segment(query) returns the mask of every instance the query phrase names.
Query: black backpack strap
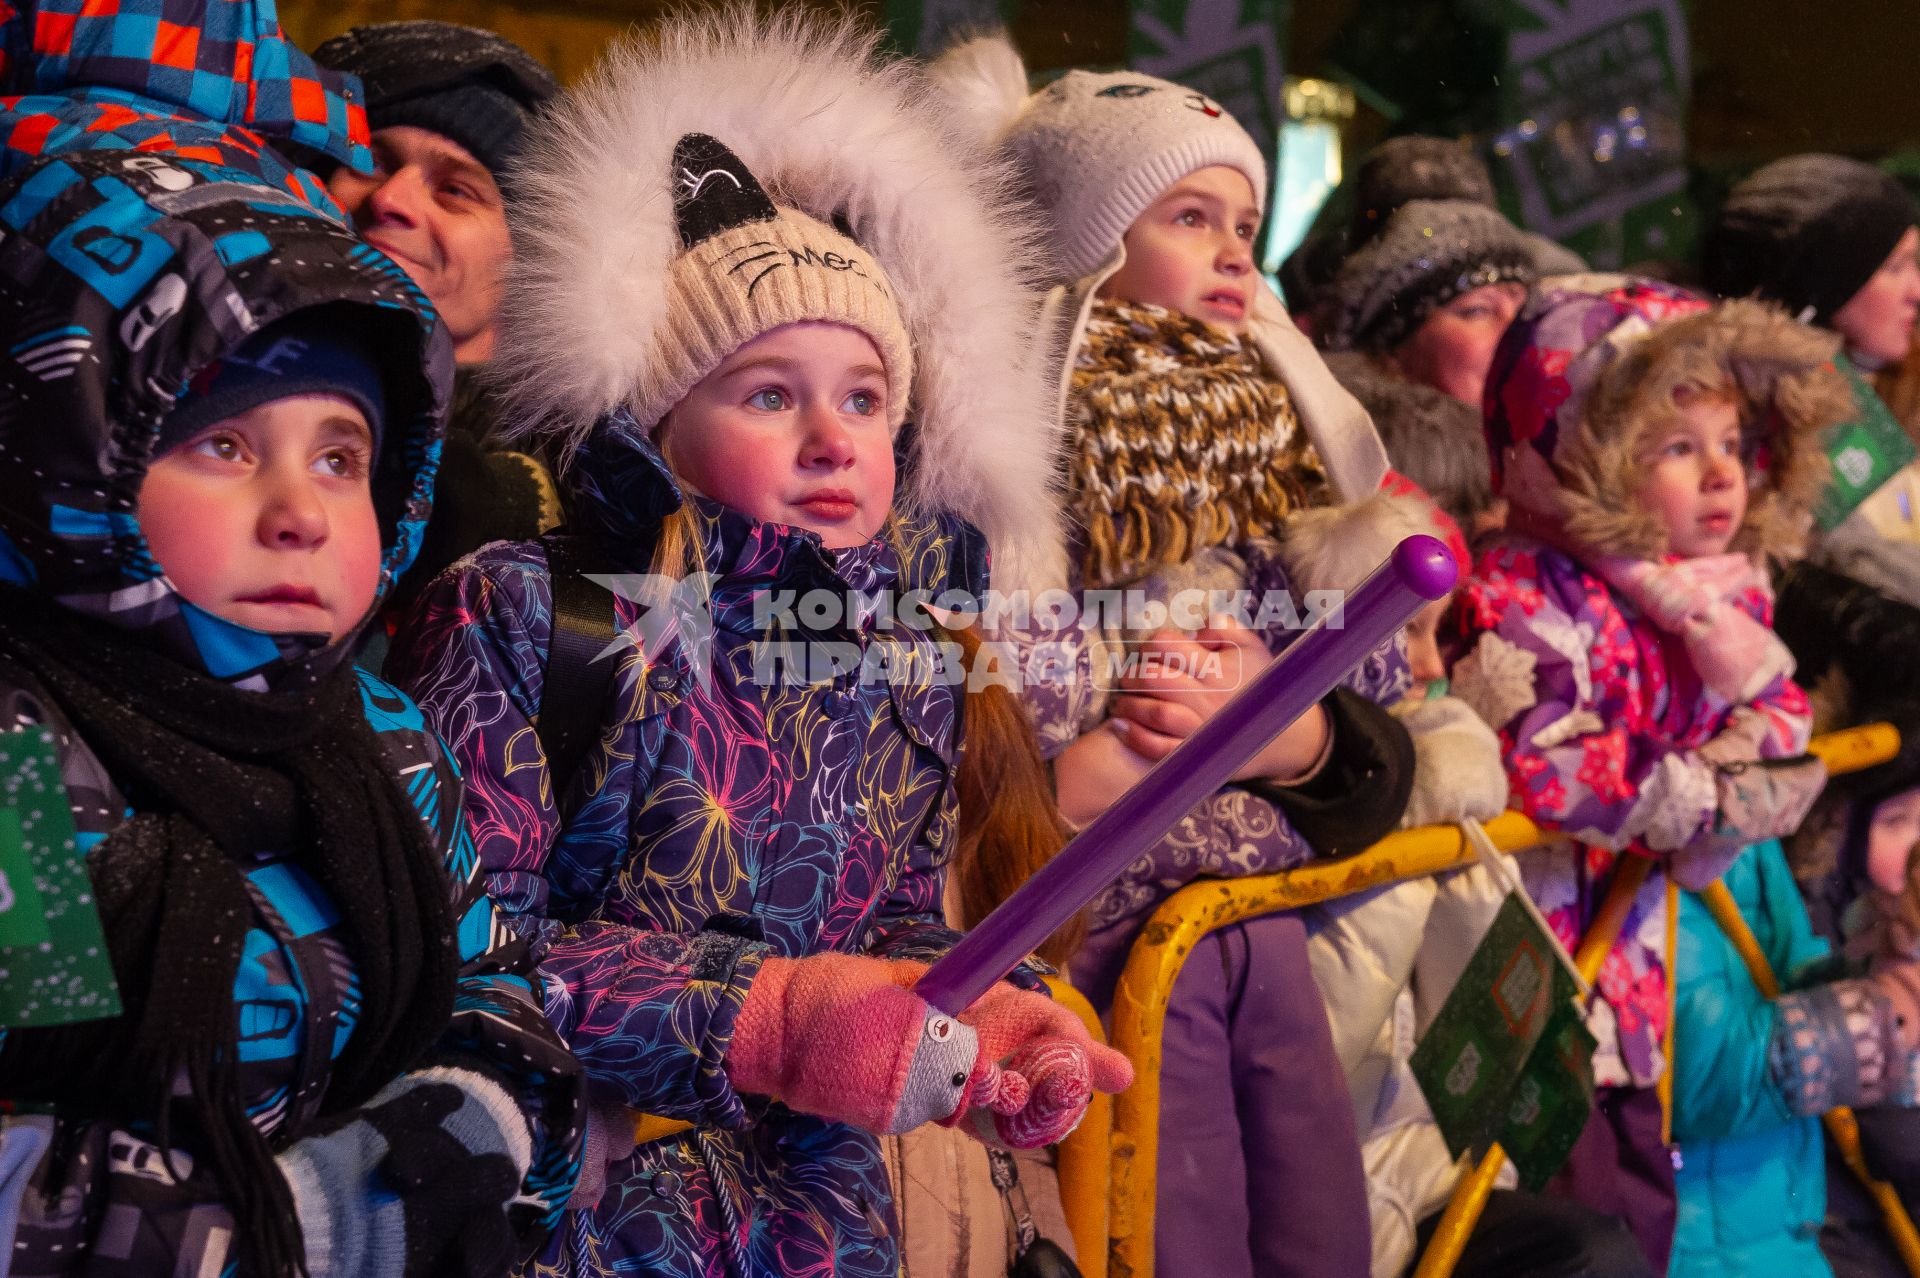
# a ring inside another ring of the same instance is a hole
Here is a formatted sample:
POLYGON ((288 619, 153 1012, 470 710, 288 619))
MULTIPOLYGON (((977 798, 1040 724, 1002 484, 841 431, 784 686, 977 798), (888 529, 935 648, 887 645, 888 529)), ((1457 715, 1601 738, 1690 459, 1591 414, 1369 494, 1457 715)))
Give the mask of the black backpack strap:
POLYGON ((607 571, 591 541, 557 531, 541 537, 547 553, 552 601, 552 623, 543 692, 535 727, 547 759, 552 793, 558 805, 591 744, 598 740, 617 662, 610 658, 596 660, 617 635, 613 591, 589 578, 588 573, 607 571))

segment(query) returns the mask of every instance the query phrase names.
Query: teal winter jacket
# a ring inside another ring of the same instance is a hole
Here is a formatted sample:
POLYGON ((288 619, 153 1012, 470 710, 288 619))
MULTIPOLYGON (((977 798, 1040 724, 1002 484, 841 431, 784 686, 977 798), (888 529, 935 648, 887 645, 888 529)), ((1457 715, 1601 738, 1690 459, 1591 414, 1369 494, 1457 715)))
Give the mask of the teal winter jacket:
MULTIPOLYGON (((1733 946, 1696 896, 1683 891, 1679 913, 1672 1050, 1674 1079, 1672 1134, 1680 1155, 1677 1173, 1678 1219, 1669 1273, 1678 1278, 1831 1278, 1817 1243, 1826 1204, 1824 1158, 1819 1118, 1796 1115, 1775 1079, 1769 1060, 1779 1015, 1777 1003, 1762 996, 1733 946)), ((1777 840, 1749 846, 1722 878, 1785 989, 1822 974, 1828 943, 1815 935, 1777 840)))

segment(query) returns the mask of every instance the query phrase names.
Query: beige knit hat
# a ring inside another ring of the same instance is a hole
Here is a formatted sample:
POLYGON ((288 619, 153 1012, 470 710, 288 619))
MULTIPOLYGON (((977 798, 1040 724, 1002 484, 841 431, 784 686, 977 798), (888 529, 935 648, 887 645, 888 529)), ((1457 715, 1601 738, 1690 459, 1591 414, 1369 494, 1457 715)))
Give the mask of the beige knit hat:
POLYGON ((673 185, 677 231, 684 251, 669 266, 660 388, 651 401, 630 404, 636 420, 651 428, 733 352, 763 334, 789 324, 814 320, 842 324, 870 337, 886 370, 888 425, 896 432, 904 420, 913 382, 910 342, 889 283, 875 259, 845 234, 798 210, 776 206, 744 165, 722 142, 702 134, 688 134, 675 146, 673 185))

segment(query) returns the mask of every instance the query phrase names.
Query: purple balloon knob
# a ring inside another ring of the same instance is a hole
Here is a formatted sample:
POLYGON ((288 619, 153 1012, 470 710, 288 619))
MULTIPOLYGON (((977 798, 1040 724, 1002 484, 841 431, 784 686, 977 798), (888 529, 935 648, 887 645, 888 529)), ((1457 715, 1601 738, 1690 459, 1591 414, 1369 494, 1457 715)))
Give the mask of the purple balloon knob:
POLYGON ((1446 596, 1455 586, 1461 569, 1443 542, 1429 535, 1417 534, 1402 540, 1392 553, 1392 561, 1397 577, 1412 591, 1429 600, 1438 600, 1446 596))

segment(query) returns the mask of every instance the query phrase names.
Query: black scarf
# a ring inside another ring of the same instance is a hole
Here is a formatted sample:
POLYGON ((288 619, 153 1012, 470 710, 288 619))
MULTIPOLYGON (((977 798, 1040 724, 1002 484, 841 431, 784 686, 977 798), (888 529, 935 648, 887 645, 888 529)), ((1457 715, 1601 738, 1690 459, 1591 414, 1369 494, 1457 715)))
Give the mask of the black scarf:
POLYGON ((297 693, 245 693, 136 645, 121 632, 18 589, 0 589, 0 671, 10 668, 57 707, 138 810, 86 858, 125 1010, 117 1019, 9 1033, 0 1047, 0 1097, 56 1103, 79 1115, 154 1122, 162 1149, 168 1147, 174 1080, 185 1076, 189 1111, 207 1145, 217 1183, 234 1211, 244 1273, 279 1278, 305 1268, 292 1201, 268 1144, 247 1117, 237 1083, 237 1020, 231 993, 252 913, 244 863, 262 851, 285 849, 324 886, 342 917, 343 941, 362 985, 362 1013, 328 1080, 322 1112, 352 1108, 420 1059, 450 1021, 458 962, 449 880, 426 829, 390 775, 347 662, 313 689, 297 693))

